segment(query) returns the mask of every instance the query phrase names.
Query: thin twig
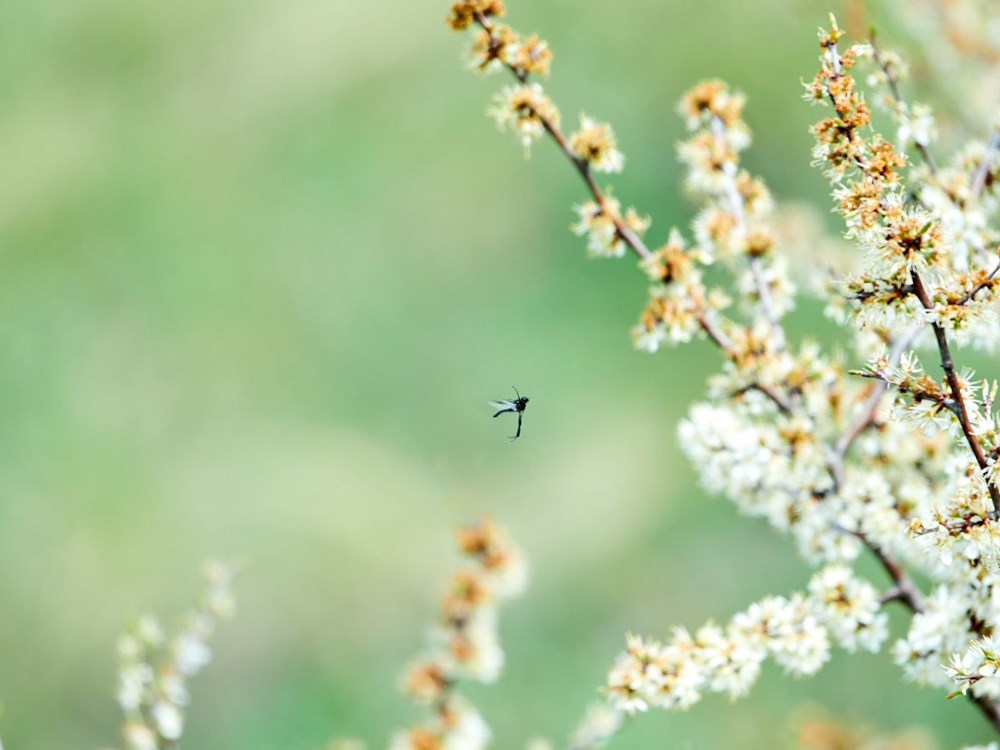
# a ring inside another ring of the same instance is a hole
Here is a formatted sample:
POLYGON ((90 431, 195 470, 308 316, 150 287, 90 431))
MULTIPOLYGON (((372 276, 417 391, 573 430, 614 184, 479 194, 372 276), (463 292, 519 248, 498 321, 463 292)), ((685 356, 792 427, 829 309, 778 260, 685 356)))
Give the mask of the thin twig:
POLYGON ((875 544, 862 537, 862 539, 889 575, 894 584, 893 589, 895 595, 888 600, 898 600, 902 602, 914 613, 921 613, 924 609, 923 596, 919 589, 899 562, 875 544))
MULTIPOLYGON (((949 384, 956 407, 955 413, 967 442, 981 470, 985 473, 990 465, 982 446, 972 427, 965 398, 954 364, 946 331, 939 323, 933 321, 932 325, 946 378, 949 384)), ((934 311, 934 305, 929 296, 918 272, 914 269, 911 274, 915 289, 914 293, 925 310, 929 312, 934 311)), ((986 482, 992 502, 990 517, 996 521, 1000 507, 1000 490, 991 482, 986 482)))
POLYGON ((989 274, 986 279, 971 290, 959 300, 958 305, 964 305, 975 297, 982 290, 992 285, 992 281, 1000 271, 1000 262, 989 274))
MULTIPOLYGON (((836 442, 835 449, 835 454, 841 463, 844 459, 848 451, 857 437, 875 421, 879 404, 888 387, 887 383, 881 381, 873 384, 856 418, 836 442)), ((912 345, 921 328, 920 323, 914 323, 892 345, 887 357, 889 364, 895 366, 900 361, 903 352, 912 345)))
POLYGON ((586 184, 595 201, 605 216, 609 216, 614 222, 618 236, 631 248, 640 259, 648 259, 652 253, 638 235, 633 232, 616 213, 607 209, 607 198, 594 179, 587 161, 579 158, 573 153, 565 136, 553 121, 536 113, 540 118, 545 128, 576 168, 586 184))

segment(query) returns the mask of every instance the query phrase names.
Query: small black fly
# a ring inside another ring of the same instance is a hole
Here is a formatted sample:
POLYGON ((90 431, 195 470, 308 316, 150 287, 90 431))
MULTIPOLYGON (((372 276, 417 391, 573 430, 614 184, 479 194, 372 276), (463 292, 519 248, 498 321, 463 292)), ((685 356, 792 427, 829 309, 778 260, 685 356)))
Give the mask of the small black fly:
POLYGON ((492 407, 498 410, 493 415, 494 419, 501 414, 510 412, 517 414, 518 418, 516 434, 510 438, 512 441, 517 439, 521 433, 522 422, 523 414, 529 401, 529 397, 522 397, 514 386, 516 399, 512 400, 506 400, 506 399, 489 402, 492 407))

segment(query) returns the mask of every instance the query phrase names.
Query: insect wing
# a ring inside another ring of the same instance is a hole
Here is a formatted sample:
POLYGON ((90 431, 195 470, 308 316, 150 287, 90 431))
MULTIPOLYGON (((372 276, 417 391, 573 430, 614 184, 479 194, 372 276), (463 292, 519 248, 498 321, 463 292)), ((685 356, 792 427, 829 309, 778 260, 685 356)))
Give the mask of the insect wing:
POLYGON ((499 410, 516 409, 516 405, 514 402, 507 400, 499 400, 497 401, 490 401, 489 403, 492 408, 499 410))

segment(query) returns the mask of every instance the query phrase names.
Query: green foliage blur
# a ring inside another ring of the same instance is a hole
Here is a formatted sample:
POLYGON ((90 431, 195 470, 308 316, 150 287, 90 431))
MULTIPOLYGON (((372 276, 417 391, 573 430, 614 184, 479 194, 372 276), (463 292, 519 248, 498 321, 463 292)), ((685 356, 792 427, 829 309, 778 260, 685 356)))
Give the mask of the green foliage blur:
MULTIPOLYGON (((422 646, 446 575, 456 563, 450 531, 459 522, 487 512, 509 527, 533 563, 532 587, 505 610, 501 627, 509 665, 499 685, 469 691, 506 749, 543 734, 561 743, 592 699, 628 630, 664 636, 670 626, 723 618, 764 594, 800 588, 809 577, 788 543, 699 488, 677 445, 675 427, 720 361, 705 342, 652 356, 632 351, 628 333, 647 295, 632 260, 591 261, 568 230, 571 205, 585 197, 575 175, 545 141, 525 160, 519 145, 482 116, 502 77, 480 80, 462 69, 465 40, 444 28, 448 0, 174 0, 6 0, 0 4, 0 613, 0 732, 9 750, 98 748, 118 742, 114 655, 116 635, 140 611, 179 617, 199 591, 199 563, 208 556, 244 558, 250 565, 237 584, 239 615, 216 634, 214 664, 194 681, 185 748, 314 750, 334 736, 360 737, 376 748, 419 713, 396 692, 396 673, 422 646), (522 440, 510 444, 511 422, 490 419, 486 400, 509 395, 512 384, 531 397, 522 440)), ((614 194, 654 216, 653 243, 690 219, 672 146, 684 134, 673 105, 701 77, 722 76, 750 95, 746 116, 757 138, 745 161, 781 198, 810 199, 825 212, 825 182, 809 164, 811 110, 799 97, 816 59, 815 36, 829 2, 509 0, 511 25, 546 37, 556 55, 549 89, 570 122, 580 110, 611 121, 628 160, 614 194)), ((816 703, 843 721, 893 729, 918 723, 948 746, 989 737, 972 707, 905 684, 888 656, 840 656, 816 678, 792 682, 771 669, 749 699, 733 704, 714 696, 686 714, 647 716, 629 726, 615 748, 792 748, 796 717, 816 703)), ((804 302, 791 331, 833 337, 815 304, 804 302)))

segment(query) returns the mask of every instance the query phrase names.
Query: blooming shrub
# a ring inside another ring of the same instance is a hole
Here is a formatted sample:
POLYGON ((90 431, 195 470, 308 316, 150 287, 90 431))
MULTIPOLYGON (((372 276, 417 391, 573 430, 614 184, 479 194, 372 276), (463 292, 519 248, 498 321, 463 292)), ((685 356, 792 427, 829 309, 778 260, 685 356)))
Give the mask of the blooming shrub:
MULTIPOLYGON (((584 181, 587 193, 572 227, 595 257, 621 257, 630 252, 649 281, 649 298, 632 333, 636 347, 651 352, 705 337, 723 354, 722 370, 709 381, 708 400, 694 406, 680 426, 681 443, 707 489, 727 495, 744 514, 761 517, 792 539, 808 566, 817 568, 804 591, 763 598, 722 625, 709 623, 692 632, 678 627, 665 642, 630 635, 604 686, 610 709, 619 716, 655 709, 688 709, 708 692, 745 696, 769 657, 791 675, 814 674, 830 659, 832 649, 889 651, 907 679, 966 696, 1000 732, 1000 648, 993 638, 1000 614, 1000 440, 994 406, 998 382, 979 379, 955 357, 966 346, 995 351, 999 343, 1000 234, 995 227, 1000 169, 1000 126, 983 142, 969 137, 951 159, 938 161, 932 154, 936 128, 930 108, 905 101, 899 86, 906 69, 900 56, 880 48, 875 39, 845 47, 835 19, 819 36, 819 69, 804 97, 826 111, 814 126, 813 161, 831 182, 833 204, 857 258, 834 275, 817 266, 813 285, 844 332, 850 356, 826 352, 814 341, 791 342, 782 321, 793 310, 796 290, 781 249, 780 214, 764 182, 741 167, 740 158, 752 140, 742 116, 745 98, 721 80, 703 81, 686 93, 678 108, 690 135, 676 150, 687 171, 685 187, 700 205, 688 235, 673 227, 660 247, 646 244, 650 219, 612 197, 598 175, 620 172, 625 163, 611 127, 585 114, 576 132, 563 132, 559 110, 536 79, 551 70, 551 51, 535 35, 525 38, 501 21, 506 10, 501 0, 458 0, 447 19, 451 28, 474 32, 470 66, 483 73, 506 70, 516 82, 499 93, 488 113, 527 150, 548 135, 584 181), (886 605, 901 603, 912 615, 906 637, 889 644, 886 605), (876 558, 890 581, 885 589, 854 574, 853 565, 863 554, 876 558), (892 139, 874 127, 870 101, 884 108, 896 124, 892 139), (863 87, 854 76, 857 68, 868 71, 863 87)), ((969 14, 989 12, 975 3, 926 3, 928 14, 939 13, 946 28, 964 23, 969 34, 947 38, 968 47, 970 37, 996 25, 967 23, 969 14)))

